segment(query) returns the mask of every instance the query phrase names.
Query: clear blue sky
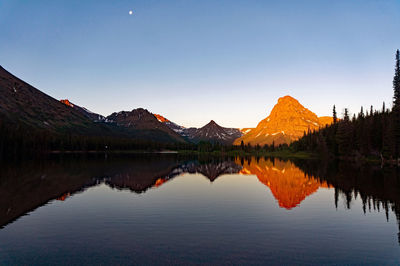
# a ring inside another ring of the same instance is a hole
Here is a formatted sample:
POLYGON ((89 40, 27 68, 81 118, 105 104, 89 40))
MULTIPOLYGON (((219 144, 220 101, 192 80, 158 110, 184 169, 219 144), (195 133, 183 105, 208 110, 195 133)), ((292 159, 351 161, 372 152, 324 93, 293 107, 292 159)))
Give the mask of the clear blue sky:
POLYGON ((284 0, 280 1, 228 1, 208 0, 154 1, 150 0, 134 1, 39 1, 0 0, 0 65, 34 86, 57 99, 66 98, 77 104, 104 115, 117 111, 143 107, 154 113, 159 113, 184 126, 201 126, 213 119, 222 126, 253 127, 268 114, 278 98, 288 94, 296 98, 305 106, 319 115, 331 115, 332 104, 336 104, 340 113, 347 106, 351 112, 358 112, 361 105, 382 107, 382 101, 391 102, 395 50, 400 47, 400 1, 337 0, 331 1, 284 0))

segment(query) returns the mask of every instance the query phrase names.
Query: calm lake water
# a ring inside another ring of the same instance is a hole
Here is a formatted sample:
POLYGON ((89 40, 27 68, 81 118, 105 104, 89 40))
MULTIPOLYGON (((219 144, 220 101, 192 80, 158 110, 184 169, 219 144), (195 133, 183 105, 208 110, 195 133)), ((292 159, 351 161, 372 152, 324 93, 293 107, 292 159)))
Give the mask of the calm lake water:
POLYGON ((16 165, 4 164, 0 170, 0 265, 75 264, 85 265, 92 264, 217 264, 353 264, 400 265, 399 225, 400 215, 400 178, 395 169, 384 169, 314 161, 283 161, 275 158, 186 158, 173 154, 132 156, 120 158, 74 158, 53 159, 43 162, 27 162, 16 165))

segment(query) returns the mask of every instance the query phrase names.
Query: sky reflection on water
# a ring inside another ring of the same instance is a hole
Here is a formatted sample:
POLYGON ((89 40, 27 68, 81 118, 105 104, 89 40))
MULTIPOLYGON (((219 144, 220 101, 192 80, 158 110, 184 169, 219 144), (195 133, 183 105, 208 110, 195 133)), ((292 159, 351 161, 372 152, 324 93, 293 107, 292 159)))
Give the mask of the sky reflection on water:
POLYGON ((400 264, 400 250, 398 242, 398 224, 396 219, 399 201, 394 195, 399 191, 398 177, 390 172, 354 169, 343 165, 333 167, 319 164, 291 162, 265 158, 195 160, 178 158, 174 155, 148 158, 67 161, 3 169, 1 173, 0 186, 1 198, 0 264, 149 264, 241 264, 322 263, 357 264, 361 263, 380 264, 400 264), (355 171, 364 175, 363 182, 356 186, 358 178, 355 171), (325 172, 325 176, 313 174, 325 172), (343 172, 350 174, 343 178, 343 172))

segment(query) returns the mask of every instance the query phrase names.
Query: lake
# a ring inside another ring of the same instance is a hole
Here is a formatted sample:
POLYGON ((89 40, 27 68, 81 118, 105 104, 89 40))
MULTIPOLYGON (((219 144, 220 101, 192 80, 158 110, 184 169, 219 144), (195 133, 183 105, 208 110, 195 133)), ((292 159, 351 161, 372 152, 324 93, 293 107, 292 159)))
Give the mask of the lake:
POLYGON ((229 264, 279 265, 284 264, 357 264, 400 265, 399 225, 400 215, 400 176, 396 169, 320 161, 287 161, 274 158, 244 158, 190 157, 174 154, 142 155, 125 156, 61 157, 46 160, 3 164, 0 171, 0 265, 29 265, 58 264, 63 265, 120 264, 210 264, 214 265, 229 264))

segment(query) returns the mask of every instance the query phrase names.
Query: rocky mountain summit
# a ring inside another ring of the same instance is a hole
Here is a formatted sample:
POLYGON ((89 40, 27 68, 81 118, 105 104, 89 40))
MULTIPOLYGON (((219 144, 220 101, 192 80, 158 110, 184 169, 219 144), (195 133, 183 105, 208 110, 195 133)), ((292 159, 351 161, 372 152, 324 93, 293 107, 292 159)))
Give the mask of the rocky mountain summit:
POLYGON ((212 120, 209 123, 202 127, 194 130, 189 134, 189 138, 197 142, 202 141, 217 142, 223 144, 232 144, 234 140, 242 136, 241 130, 234 128, 228 128, 222 127, 212 120))
POLYGON ((147 110, 142 108, 138 108, 131 111, 125 111, 115 112, 105 118, 107 122, 111 123, 115 123, 119 126, 136 129, 137 130, 158 130, 164 132, 177 141, 184 142, 183 138, 177 133, 175 131, 168 127, 168 125, 161 122, 151 113, 147 110))
POLYGON ((330 117, 323 117, 319 118, 316 114, 312 112, 299 103, 297 100, 290 96, 285 96, 278 99, 278 103, 273 108, 269 116, 260 122, 259 123, 256 128, 249 130, 248 133, 235 140, 234 144, 240 145, 242 141, 246 144, 257 145, 273 144, 277 145, 285 143, 289 144, 303 136, 303 134, 309 130, 317 130, 329 124, 334 120, 330 117))

